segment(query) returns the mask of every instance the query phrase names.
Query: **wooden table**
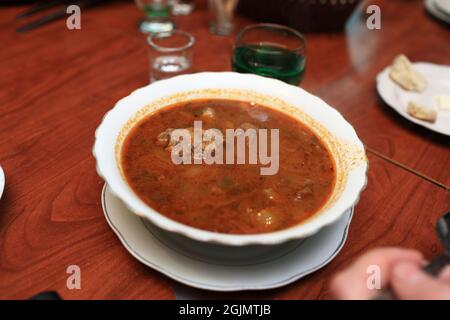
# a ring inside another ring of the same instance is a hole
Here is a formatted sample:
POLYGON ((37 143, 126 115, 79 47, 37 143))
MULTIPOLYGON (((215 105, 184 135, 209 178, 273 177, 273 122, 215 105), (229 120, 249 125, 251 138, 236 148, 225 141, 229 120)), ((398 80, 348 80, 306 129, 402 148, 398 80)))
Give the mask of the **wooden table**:
MULTIPOLYGON (((175 282, 140 263, 130 256, 107 225, 102 213, 100 198, 103 181, 97 176, 91 150, 94 139, 94 131, 105 113, 120 98, 148 83, 147 51, 144 37, 136 30, 136 21, 142 16, 131 2, 118 2, 107 7, 82 11, 82 30, 70 31, 65 28, 65 21, 59 21, 29 33, 18 34, 14 31, 17 24, 13 18, 23 7, 2 8, 0 12, 0 62, 0 162, 6 174, 7 185, 0 204, 0 298, 25 298, 45 290, 56 290, 64 299, 105 298, 173 299, 175 282), (80 265, 82 272, 82 290, 66 289, 66 267, 72 264, 80 265)), ((438 217, 450 207, 450 139, 411 124, 396 114, 378 98, 375 88, 375 75, 399 53, 406 53, 411 59, 450 64, 450 30, 427 16, 420 1, 375 1, 382 9, 382 31, 367 31, 354 26, 350 34, 318 35, 308 34, 308 69, 302 87, 323 98, 338 109, 354 126, 367 147, 370 164, 368 186, 357 205, 348 240, 340 254, 325 268, 288 286, 276 290, 212 295, 224 298, 319 299, 328 297, 327 283, 336 270, 346 266, 353 258, 371 248, 388 245, 417 248, 430 259, 441 249, 434 234, 434 225, 438 217)), ((195 50, 195 71, 229 71, 232 37, 211 36, 207 30, 206 1, 198 1, 197 9, 191 16, 175 18, 178 26, 193 33, 197 39, 195 50)), ((243 26, 251 21, 238 17, 238 25, 243 26)))

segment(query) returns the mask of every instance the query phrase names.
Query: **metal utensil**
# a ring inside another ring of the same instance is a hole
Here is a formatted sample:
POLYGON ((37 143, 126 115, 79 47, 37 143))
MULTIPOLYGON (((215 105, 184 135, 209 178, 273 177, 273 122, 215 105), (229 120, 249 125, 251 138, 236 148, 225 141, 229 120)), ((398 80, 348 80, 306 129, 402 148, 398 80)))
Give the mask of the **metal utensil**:
POLYGON ((436 231, 440 240, 444 247, 447 253, 450 253, 450 211, 449 211, 438 220, 436 227, 436 231))
POLYGON ((39 19, 33 21, 27 24, 16 29, 17 32, 25 32, 30 30, 35 29, 46 24, 60 19, 66 16, 67 16, 66 9, 67 8, 64 8, 57 11, 51 13, 39 19))
MULTIPOLYGON (((64 6, 57 10, 51 12, 47 15, 42 17, 16 29, 17 32, 25 32, 39 27, 54 21, 67 17, 66 7, 64 6)), ((72 3, 78 6, 82 9, 101 4, 109 0, 82 0, 72 3)), ((20 19, 24 17, 31 16, 41 11, 47 9, 44 7, 37 7, 27 12, 25 12, 19 15, 16 19, 20 19)), ((58 5, 59 6, 67 2, 65 1, 59 1, 61 2, 56 2, 49 6, 48 8, 58 5)))
MULTIPOLYGON (((422 269, 429 274, 434 276, 438 275, 443 268, 448 264, 450 264, 450 211, 441 217, 438 221, 436 225, 436 232, 439 239, 444 247, 444 252, 439 256, 432 260, 428 265, 422 269)), ((374 300, 394 300, 396 299, 394 295, 390 289, 383 289, 379 295, 374 298, 374 300)))
POLYGON ((21 19, 35 14, 53 7, 65 2, 68 2, 68 0, 49 0, 51 1, 40 2, 32 6, 26 10, 15 16, 16 20, 20 20, 21 19))

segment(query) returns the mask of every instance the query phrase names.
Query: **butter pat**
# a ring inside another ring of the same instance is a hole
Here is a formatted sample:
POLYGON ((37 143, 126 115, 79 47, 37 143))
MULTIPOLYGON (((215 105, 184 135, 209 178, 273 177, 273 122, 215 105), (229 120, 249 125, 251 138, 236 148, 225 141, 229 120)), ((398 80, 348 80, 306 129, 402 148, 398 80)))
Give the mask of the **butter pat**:
POLYGON ((414 70, 411 63, 408 58, 404 55, 400 55, 395 58, 390 71, 389 75, 392 80, 399 85, 404 89, 409 91, 413 91, 422 92, 427 87, 427 82, 425 78, 420 74, 414 70))
POLYGON ((440 96, 436 96, 435 98, 437 105, 440 110, 450 111, 450 95, 438 95, 440 96))
POLYGON ((408 114, 417 119, 430 122, 435 122, 437 117, 437 115, 436 111, 432 109, 418 104, 412 101, 411 100, 408 104, 407 109, 408 114))

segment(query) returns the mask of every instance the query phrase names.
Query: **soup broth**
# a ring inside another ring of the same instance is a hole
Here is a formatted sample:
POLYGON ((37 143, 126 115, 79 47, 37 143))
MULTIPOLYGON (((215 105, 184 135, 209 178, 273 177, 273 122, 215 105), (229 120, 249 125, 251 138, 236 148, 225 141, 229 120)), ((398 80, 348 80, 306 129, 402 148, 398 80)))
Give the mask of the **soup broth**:
POLYGON ((234 100, 205 99, 184 102, 166 107, 147 116, 141 120, 130 130, 122 146, 121 157, 122 172, 131 188, 144 202, 164 216, 190 226, 215 232, 234 234, 256 234, 285 229, 301 223, 319 211, 329 199, 335 183, 335 167, 333 159, 325 145, 309 128, 293 117, 282 112, 262 105, 234 100), (171 133, 175 129, 184 128, 192 131, 193 123, 201 119, 203 131, 212 128, 218 129, 225 134, 225 129, 279 129, 279 169, 275 175, 261 175, 259 164, 175 164, 171 157, 172 144, 171 133))

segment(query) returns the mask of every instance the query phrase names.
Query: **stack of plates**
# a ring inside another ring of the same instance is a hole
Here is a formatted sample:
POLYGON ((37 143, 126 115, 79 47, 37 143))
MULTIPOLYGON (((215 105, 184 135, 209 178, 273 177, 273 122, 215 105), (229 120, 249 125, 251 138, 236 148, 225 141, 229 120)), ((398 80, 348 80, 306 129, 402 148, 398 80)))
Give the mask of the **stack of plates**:
POLYGON ((450 0, 425 0, 425 6, 427 10, 431 15, 440 20, 447 23, 450 23, 450 0))
POLYGON ((270 246, 259 246, 233 247, 208 243, 201 243, 173 233, 169 233, 156 227, 144 219, 129 211, 120 199, 112 194, 109 187, 105 185, 102 194, 102 204, 104 213, 108 223, 129 253, 142 263, 162 273, 175 280, 187 285, 198 288, 217 291, 261 290, 283 286, 301 278, 327 265, 339 252, 345 243, 349 226, 353 213, 353 209, 346 212, 337 222, 324 228, 319 232, 308 238, 270 246))

